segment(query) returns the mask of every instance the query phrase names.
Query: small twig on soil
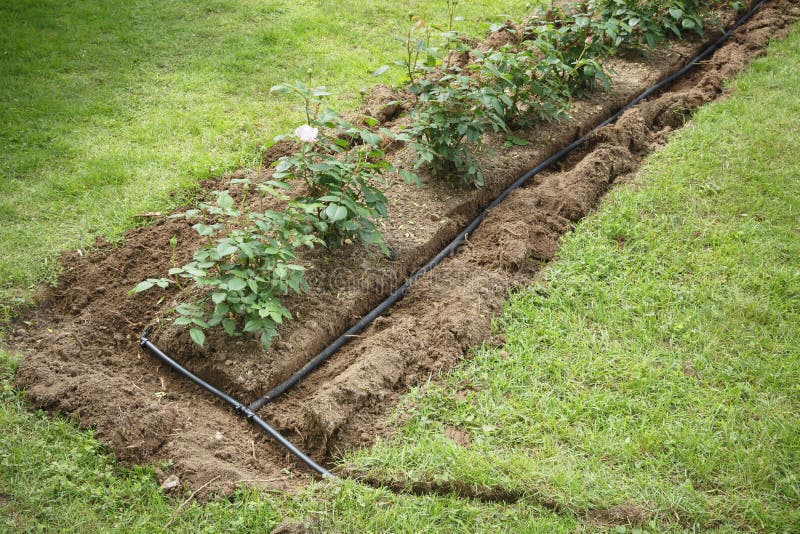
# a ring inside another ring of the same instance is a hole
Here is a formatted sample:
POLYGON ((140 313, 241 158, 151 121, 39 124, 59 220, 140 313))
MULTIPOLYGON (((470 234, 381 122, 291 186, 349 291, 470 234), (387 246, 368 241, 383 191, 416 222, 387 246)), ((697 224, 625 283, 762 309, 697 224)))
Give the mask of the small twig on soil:
POLYGON ((142 388, 132 380, 128 379, 124 379, 128 382, 134 387, 137 389, 141 391, 143 391, 143 388, 142 388))
POLYGON ((257 460, 256 453, 255 444, 255 440, 251 440, 252 453, 254 460, 257 460))
POLYGON ((220 478, 221 475, 218 475, 208 481, 193 492, 191 493, 189 497, 182 502, 176 509, 173 513, 168 522, 164 525, 163 529, 166 530, 172 523, 177 517, 179 513, 185 505, 189 503, 197 493, 209 485, 213 482, 220 478))

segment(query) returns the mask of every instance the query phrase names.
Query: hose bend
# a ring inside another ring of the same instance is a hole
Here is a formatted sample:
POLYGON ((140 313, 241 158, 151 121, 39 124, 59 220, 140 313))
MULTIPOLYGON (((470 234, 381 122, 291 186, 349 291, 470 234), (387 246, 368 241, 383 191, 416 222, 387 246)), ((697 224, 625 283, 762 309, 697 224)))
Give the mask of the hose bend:
POLYGON ((335 476, 301 451, 280 433, 268 424, 246 405, 241 403, 231 396, 198 377, 167 355, 148 339, 149 335, 152 331, 152 327, 148 327, 142 334, 140 338, 140 345, 143 349, 148 351, 179 374, 219 398, 231 407, 236 414, 244 418, 252 424, 261 428, 276 441, 318 474, 326 478, 335 478, 335 476))

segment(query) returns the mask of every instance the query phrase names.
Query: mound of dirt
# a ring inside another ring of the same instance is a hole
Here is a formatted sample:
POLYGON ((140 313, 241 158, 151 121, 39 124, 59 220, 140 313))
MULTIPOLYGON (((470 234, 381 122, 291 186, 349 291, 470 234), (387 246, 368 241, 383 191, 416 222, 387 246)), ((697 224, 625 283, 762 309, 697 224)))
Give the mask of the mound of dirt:
MULTIPOLYGON (((309 269, 311 292, 289 301, 295 320, 286 324, 270 351, 263 351, 256 342, 211 332, 204 350, 192 344, 186 331, 167 325, 170 309, 182 296, 174 289, 131 296, 127 292, 142 279, 163 274, 174 264, 183 264, 201 242, 185 220, 166 218, 128 233, 122 246, 99 246, 92 254, 70 253, 63 258, 64 274, 40 307, 21 317, 8 339, 9 349, 26 354, 16 378, 35 407, 78 415, 124 462, 153 463, 171 459, 172 467, 162 476, 177 475, 182 484, 196 489, 213 480, 205 491, 226 492, 241 482, 291 490, 309 479, 308 471, 280 448, 194 386, 164 368, 138 348, 138 336, 147 324, 163 325, 152 340, 190 369, 245 402, 251 402, 304 364, 450 241, 483 207, 519 175, 600 122, 655 81, 672 72, 699 49, 701 43, 682 44, 642 57, 614 61, 615 91, 575 103, 572 120, 514 133, 531 144, 506 148, 502 137, 493 138, 482 160, 488 183, 481 191, 463 191, 425 176, 425 189, 411 188, 393 176, 387 186, 390 216, 383 227, 393 258, 355 244, 335 252, 318 251, 301 258, 309 269), (168 243, 174 235, 180 244, 174 254, 168 243)), ((351 448, 364 446, 393 430, 384 423, 390 409, 407 389, 454 365, 469 348, 488 338, 491 322, 509 288, 528 282, 543 261, 553 258, 561 235, 586 214, 617 178, 635 172, 643 157, 684 121, 689 111, 723 94, 725 80, 762 52, 769 39, 783 36, 799 11, 791 1, 772 1, 721 50, 671 90, 629 111, 615 124, 595 133, 581 152, 571 156, 558 170, 538 176, 492 212, 463 248, 415 284, 404 299, 290 393, 264 408, 259 414, 322 463, 351 448)), ((387 110, 385 99, 375 97, 376 114, 387 110)), ((397 165, 408 164, 411 154, 399 150, 397 165)), ((271 157, 278 157, 286 147, 276 147, 271 157)), ((256 170, 236 174, 258 177, 256 170)), ((207 189, 222 187, 218 180, 207 189)))

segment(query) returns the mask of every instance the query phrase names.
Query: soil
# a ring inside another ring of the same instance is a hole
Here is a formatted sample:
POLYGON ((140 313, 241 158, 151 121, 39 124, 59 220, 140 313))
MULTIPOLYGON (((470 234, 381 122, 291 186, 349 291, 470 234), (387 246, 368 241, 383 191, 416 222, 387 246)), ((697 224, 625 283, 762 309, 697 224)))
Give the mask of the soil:
MULTIPOLYGON (((501 137, 491 138, 481 160, 487 179, 484 189, 467 191, 422 175, 426 187, 418 190, 391 176, 386 187, 390 218, 381 223, 392 258, 356 244, 334 252, 319 251, 301 258, 309 270, 310 293, 289 300, 295 320, 285 324, 271 350, 262 350, 257 342, 210 332, 204 349, 195 346, 184 329, 169 326, 169 309, 183 297, 176 289, 129 296, 127 291, 144 278, 163 275, 174 263, 183 264, 201 243, 186 220, 162 218, 149 226, 132 230, 119 247, 101 243, 91 254, 78 251, 63 255, 64 270, 57 287, 48 291, 41 305, 19 318, 7 340, 10 349, 26 355, 15 379, 35 407, 74 415, 125 462, 172 465, 158 476, 177 476, 182 486, 223 494, 242 483, 289 491, 308 482, 311 473, 289 454, 203 392, 163 367, 138 347, 138 336, 147 324, 159 325, 152 341, 197 374, 245 402, 250 402, 290 375, 369 310, 452 239, 487 203, 521 174, 597 124, 637 94, 682 65, 703 43, 693 42, 613 61, 614 90, 574 104, 571 120, 514 133, 531 144, 505 148, 501 137), (174 236, 179 242, 174 258, 168 241, 174 236)), ((509 289, 528 282, 543 262, 557 254, 559 237, 590 210, 614 181, 634 174, 643 158, 686 121, 689 111, 722 95, 725 81, 762 53, 769 39, 783 37, 800 10, 789 0, 772 1, 708 61, 665 93, 627 112, 617 123, 593 134, 584 148, 549 173, 541 174, 495 209, 463 247, 413 286, 405 298, 297 387, 259 412, 261 416, 318 461, 327 463, 344 451, 368 445, 393 430, 386 417, 403 392, 453 366, 469 349, 489 338, 491 321, 509 289)), ((397 92, 384 88, 367 99, 365 113, 376 115, 390 128, 404 121, 386 106, 397 99, 397 92)), ((400 146, 394 155, 399 165, 410 162, 412 155, 400 146)), ((266 159, 274 160, 292 147, 276 145, 266 159)), ((469 438, 453 428, 451 439, 469 447, 469 438)), ((205 184, 208 190, 225 187, 225 179, 205 184)), ((254 171, 240 171, 232 177, 257 176, 254 171)))
POLYGON ((450 426, 445 429, 445 436, 460 446, 467 448, 471 445, 472 437, 470 433, 464 430, 457 427, 450 426))
POLYGON ((587 513, 586 518, 586 523, 591 526, 596 527, 610 527, 625 526, 638 527, 650 520, 651 515, 636 505, 631 503, 625 503, 605 509, 594 510, 587 513))

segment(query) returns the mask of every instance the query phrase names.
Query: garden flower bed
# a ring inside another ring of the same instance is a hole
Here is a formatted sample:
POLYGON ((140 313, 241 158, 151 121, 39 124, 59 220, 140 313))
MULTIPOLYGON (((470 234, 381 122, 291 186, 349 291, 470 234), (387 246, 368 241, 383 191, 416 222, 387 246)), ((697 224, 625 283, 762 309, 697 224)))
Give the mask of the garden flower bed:
MULTIPOLYGON (((283 322, 269 348, 250 336, 231 338, 220 328, 206 330, 201 347, 185 328, 171 324, 172 310, 199 291, 189 286, 129 294, 135 284, 186 263, 205 241, 185 218, 161 218, 152 225, 130 231, 121 247, 100 244, 91 254, 66 254, 59 286, 47 292, 42 306, 24 315, 9 339, 12 346, 27 354, 17 377, 35 406, 76 415, 124 460, 134 462, 173 461, 170 471, 195 487, 218 475, 217 488, 229 487, 240 481, 261 480, 274 487, 291 488, 306 477, 282 451, 138 350, 138 335, 148 324, 162 325, 154 337, 162 348, 205 379, 242 398, 254 399, 295 371, 382 299, 454 237, 486 205, 521 174, 596 125, 655 82, 681 67, 705 42, 697 38, 646 51, 632 50, 603 62, 611 77, 611 88, 572 102, 569 119, 484 135, 484 148, 475 154, 485 183, 478 189, 438 179, 425 167, 416 170, 424 187, 411 186, 399 175, 385 173, 388 216, 376 223, 391 254, 347 238, 335 251, 320 248, 300 253, 296 262, 305 268, 309 290, 284 300, 294 320, 283 322)), ((401 394, 453 365, 473 346, 490 339, 491 318, 509 289, 524 283, 557 252, 559 236, 590 210, 613 181, 634 175, 641 158, 684 122, 692 109, 721 95, 724 81, 762 51, 767 41, 785 31, 798 13, 794 3, 782 0, 771 2, 706 64, 668 91, 627 112, 619 122, 594 134, 585 148, 510 196, 469 239, 469 244, 412 287, 406 298, 350 343, 304 383, 261 413, 321 462, 345 450, 370 444, 376 436, 392 431, 385 418, 401 394)), ((229 186, 230 180, 265 180, 273 171, 272 162, 295 151, 293 143, 280 143, 267 152, 264 169, 243 170, 205 185, 207 191, 230 189, 232 199, 242 200, 241 186, 229 186)), ((394 167, 414 169, 418 155, 400 141, 385 147, 394 167)), ((398 94, 381 88, 368 97, 366 114, 379 115, 398 94)), ((408 123, 408 115, 386 113, 383 127, 398 134, 408 123)), ((310 142, 310 132, 303 130, 300 137, 310 142)))

